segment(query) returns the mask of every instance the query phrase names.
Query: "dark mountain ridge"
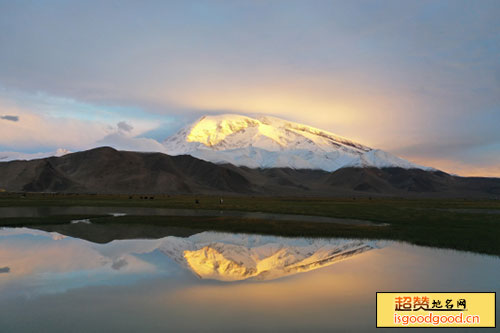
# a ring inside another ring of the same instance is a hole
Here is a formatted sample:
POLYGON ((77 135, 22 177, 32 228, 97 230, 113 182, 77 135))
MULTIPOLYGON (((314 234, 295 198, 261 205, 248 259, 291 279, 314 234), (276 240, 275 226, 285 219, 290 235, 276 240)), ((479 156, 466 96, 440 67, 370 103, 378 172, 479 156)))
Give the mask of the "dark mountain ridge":
POLYGON ((198 159, 188 155, 172 156, 161 153, 144 153, 116 150, 107 146, 61 156, 27 161, 0 162, 0 189, 13 192, 57 192, 80 193, 114 193, 131 194, 136 193, 195 194, 241 194, 264 195, 359 196, 477 197, 500 197, 500 178, 462 177, 455 176, 439 171, 427 171, 419 169, 387 168, 343 168, 333 172, 318 170, 280 168, 254 169, 226 164, 220 165, 198 159))

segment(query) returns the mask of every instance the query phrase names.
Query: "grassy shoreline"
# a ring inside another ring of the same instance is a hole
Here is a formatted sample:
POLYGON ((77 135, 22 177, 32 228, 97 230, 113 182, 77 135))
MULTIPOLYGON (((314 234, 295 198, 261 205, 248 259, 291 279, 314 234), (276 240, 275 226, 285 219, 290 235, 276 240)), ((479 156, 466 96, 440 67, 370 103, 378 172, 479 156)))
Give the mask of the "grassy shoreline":
MULTIPOLYGON (((366 220, 378 223, 390 223, 387 227, 371 226, 357 226, 328 223, 314 223, 291 221, 254 220, 241 218, 217 217, 188 217, 136 216, 110 217, 96 216, 90 217, 92 223, 148 224, 204 230, 266 234, 286 236, 323 237, 340 237, 399 240, 421 245, 462 250, 495 255, 500 255, 500 214, 477 212, 466 212, 467 209, 477 210, 486 209, 495 211, 500 210, 500 201, 490 200, 439 199, 341 198, 224 197, 224 204, 220 204, 218 196, 147 196, 149 199, 140 199, 141 196, 85 195, 54 195, 28 194, 24 196, 17 194, 1 194, 0 199, 0 207, 51 206, 89 206, 218 209, 292 214, 313 215, 366 220)), ((35 218, 0 218, 0 226, 28 226, 32 225, 66 223, 73 219, 88 217, 78 215, 35 218)))

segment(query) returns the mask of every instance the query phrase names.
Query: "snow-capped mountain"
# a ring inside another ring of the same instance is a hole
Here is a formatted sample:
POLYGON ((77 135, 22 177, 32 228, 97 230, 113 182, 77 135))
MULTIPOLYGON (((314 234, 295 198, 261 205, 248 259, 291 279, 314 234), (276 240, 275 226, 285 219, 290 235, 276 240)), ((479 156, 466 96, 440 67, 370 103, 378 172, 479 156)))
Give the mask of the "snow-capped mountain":
POLYGON ((0 162, 3 162, 17 160, 30 160, 43 158, 55 156, 58 157, 71 153, 69 150, 60 148, 55 151, 43 153, 31 153, 9 152, 0 152, 0 162))
MULTIPOLYGON (((64 275, 80 271, 88 273, 88 269, 104 278, 110 273, 118 278, 127 273, 160 273, 164 276, 185 272, 191 273, 202 279, 225 281, 260 280, 271 280, 300 273, 313 271, 385 246, 384 242, 334 238, 326 239, 314 239, 223 233, 217 232, 202 232, 186 237, 169 236, 157 239, 124 239, 100 244, 59 233, 27 228, 0 228, 3 249, 8 253, 13 253, 13 257, 2 261, 2 265, 10 267, 14 279, 21 277, 28 271, 44 275, 51 271, 50 277, 58 277, 57 286, 69 289, 74 287, 74 283, 67 285, 60 285, 68 281, 64 275), (34 258, 40 258, 26 269, 23 258, 23 253, 19 251, 19 240, 33 252, 34 258), (61 260, 54 260, 54 255, 68 252, 74 254, 57 256, 61 260), (22 242, 26 236, 37 241, 22 242)), ((107 281, 100 279, 82 279, 83 284, 107 281)), ((41 281, 50 279, 37 279, 33 286, 41 287, 41 281)))
POLYGON ((227 114, 214 116, 204 116, 194 123, 182 129, 164 141, 166 153, 172 155, 188 154, 201 159, 217 163, 229 163, 239 166, 245 166, 254 168, 288 167, 296 169, 320 169, 328 171, 334 171, 343 167, 399 167, 407 169, 417 168, 428 170, 433 169, 418 165, 381 150, 371 148, 326 131, 273 117, 266 116, 256 119, 240 115, 227 114))
MULTIPOLYGON (((384 151, 372 148, 323 130, 273 117, 265 116, 256 119, 241 115, 227 114, 226 115, 206 116, 202 117, 194 123, 180 130, 161 144, 155 141, 152 149, 147 149, 143 151, 157 151, 172 155, 181 155, 186 154, 204 160, 220 164, 225 163, 253 168, 289 167, 295 169, 319 169, 331 172, 344 167, 399 167, 407 169, 435 170, 421 166, 384 151)), ((15 160, 28 160, 54 156, 62 156, 70 152, 64 149, 59 149, 55 152, 30 154, 11 152, 0 152, 0 162, 15 160)))
POLYGON ((225 281, 236 281, 249 279, 256 280, 270 280, 290 275, 311 271, 337 262, 377 247, 374 243, 357 240, 331 239, 307 239, 222 233, 214 232, 203 232, 186 238, 170 236, 163 239, 158 249, 182 266, 188 269, 201 278, 225 281))

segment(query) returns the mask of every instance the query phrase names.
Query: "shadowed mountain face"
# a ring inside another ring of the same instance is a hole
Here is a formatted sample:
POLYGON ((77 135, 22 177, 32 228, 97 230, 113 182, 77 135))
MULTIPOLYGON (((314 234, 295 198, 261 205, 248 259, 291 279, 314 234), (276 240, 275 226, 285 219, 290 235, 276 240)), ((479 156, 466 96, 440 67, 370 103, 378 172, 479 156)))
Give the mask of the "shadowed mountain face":
POLYGON ((103 193, 152 193, 249 194, 276 195, 310 195, 333 196, 358 195, 431 196, 448 196, 491 197, 500 196, 500 178, 466 178, 453 176, 439 171, 427 171, 419 169, 387 168, 343 168, 333 172, 315 170, 282 168, 254 169, 226 164, 219 165, 204 161, 187 155, 171 156, 160 153, 144 153, 121 151, 104 147, 57 157, 26 161, 14 161, 0 163, 0 188, 9 191, 103 193))

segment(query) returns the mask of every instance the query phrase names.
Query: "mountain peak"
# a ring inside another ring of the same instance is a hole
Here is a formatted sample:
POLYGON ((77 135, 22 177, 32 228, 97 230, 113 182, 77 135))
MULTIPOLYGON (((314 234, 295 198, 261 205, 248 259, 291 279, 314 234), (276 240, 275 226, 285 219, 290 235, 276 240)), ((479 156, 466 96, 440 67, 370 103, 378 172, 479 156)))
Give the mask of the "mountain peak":
POLYGON ((372 149, 332 133, 309 126, 269 116, 263 116, 256 119, 241 115, 233 114, 222 114, 224 115, 203 116, 194 123, 178 132, 177 136, 183 136, 186 142, 198 143, 215 150, 221 150, 248 147, 257 147, 272 151, 281 150, 297 146, 298 143, 314 143, 314 146, 344 146, 361 151, 368 151, 372 149))
POLYGON ((424 168, 386 152, 363 145, 325 130, 269 116, 264 116, 257 118, 234 114, 203 116, 192 124, 184 128, 164 141, 166 152, 173 155, 188 154, 198 158, 217 163, 230 163, 235 165, 255 168, 288 167, 296 169, 320 169, 328 171, 333 171, 343 167, 383 167, 424 168))
POLYGON ((199 142, 209 147, 213 147, 225 140, 226 137, 251 127, 257 127, 260 125, 259 121, 245 116, 230 114, 214 116, 204 116, 192 125, 186 138, 188 142, 199 142))
POLYGON ((321 239, 307 240, 270 236, 230 234, 213 232, 202 232, 186 238, 168 237, 159 245, 159 250, 179 264, 193 272, 199 278, 225 281, 258 280, 271 280, 287 276, 310 271, 331 265, 335 263, 377 248, 373 242, 335 239, 325 240, 321 239))

